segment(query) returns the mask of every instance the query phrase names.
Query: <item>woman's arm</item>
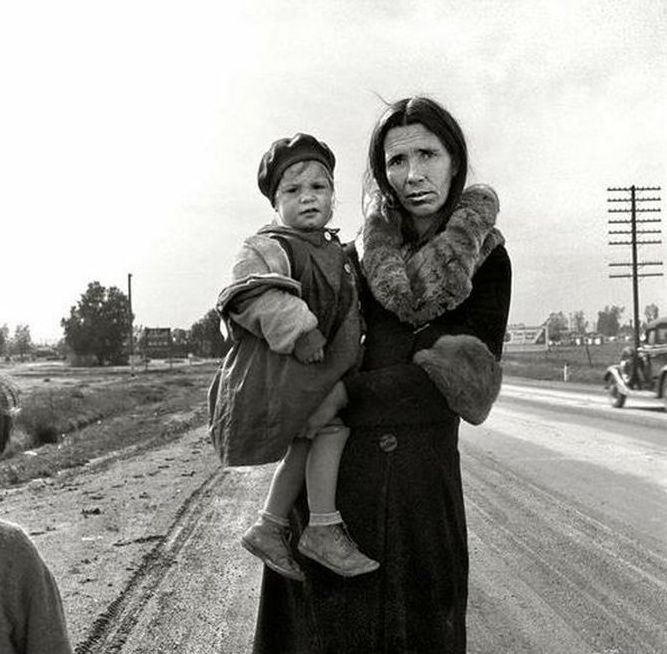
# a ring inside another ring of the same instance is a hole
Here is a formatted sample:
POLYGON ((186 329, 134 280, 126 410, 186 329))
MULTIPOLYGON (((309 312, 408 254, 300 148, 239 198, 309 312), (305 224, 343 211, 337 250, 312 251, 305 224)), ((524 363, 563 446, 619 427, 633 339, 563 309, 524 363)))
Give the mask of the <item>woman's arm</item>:
POLYGON ((487 417, 499 393, 502 380, 502 370, 498 362, 501 358, 510 300, 511 270, 509 259, 503 246, 499 246, 492 252, 473 278, 473 288, 469 297, 458 309, 445 314, 431 325, 426 334, 419 333, 413 361, 422 367, 447 401, 450 408, 468 422, 475 425, 481 424, 487 417))
POLYGON ((358 426, 387 426, 405 423, 414 424, 428 424, 452 418, 452 414, 444 399, 423 369, 414 364, 406 363, 356 374, 336 383, 333 389, 309 419, 309 429, 314 433, 341 413, 345 424, 351 427, 358 426))
POLYGON ((511 264, 504 246, 499 246, 492 252, 473 277, 473 289, 468 299, 453 311, 446 313, 419 332, 415 350, 430 348, 442 334, 466 334, 477 337, 486 345, 497 360, 501 358, 509 310, 511 293, 511 264))

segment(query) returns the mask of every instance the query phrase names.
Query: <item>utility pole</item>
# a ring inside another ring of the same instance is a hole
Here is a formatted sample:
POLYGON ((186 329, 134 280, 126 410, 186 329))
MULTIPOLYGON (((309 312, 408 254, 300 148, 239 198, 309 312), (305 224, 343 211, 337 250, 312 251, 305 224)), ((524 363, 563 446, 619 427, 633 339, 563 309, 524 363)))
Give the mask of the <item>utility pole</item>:
POLYGON ((133 352, 133 323, 132 300, 132 293, 131 286, 132 274, 128 272, 128 292, 129 314, 129 357, 131 369, 131 376, 134 377, 133 352))
POLYGON ((606 190, 613 195, 606 200, 610 203, 622 203, 621 208, 608 208, 608 214, 630 214, 629 219, 609 219, 608 224, 613 225, 623 225, 626 229, 608 231, 610 235, 622 235, 631 237, 629 241, 609 241, 609 245, 631 245, 631 262, 610 263, 609 267, 631 267, 631 273, 615 274, 610 274, 609 278, 632 278, 633 298, 633 314, 634 348, 631 385, 636 387, 639 383, 638 374, 638 349, 640 345, 639 325, 639 299, 638 284, 639 278, 664 276, 662 272, 639 272, 639 267, 650 266, 663 266, 663 261, 638 261, 638 245, 650 245, 661 244, 662 240, 638 240, 638 238, 653 234, 661 234, 661 229, 646 229, 642 226, 647 223, 661 223, 661 218, 637 218, 637 214, 648 213, 659 213, 661 207, 644 203, 651 203, 660 202, 660 198, 657 194, 662 187, 638 187, 633 185, 629 187, 611 187, 606 190), (655 194, 655 197, 646 197, 641 194, 648 193, 655 194), (622 193, 624 197, 617 196, 622 193))

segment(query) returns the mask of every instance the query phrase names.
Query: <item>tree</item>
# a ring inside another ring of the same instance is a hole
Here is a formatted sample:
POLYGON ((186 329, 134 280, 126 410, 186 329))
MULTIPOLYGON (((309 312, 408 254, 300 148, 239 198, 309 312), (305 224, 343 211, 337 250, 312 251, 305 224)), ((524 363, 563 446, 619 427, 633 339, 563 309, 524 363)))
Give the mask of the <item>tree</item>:
POLYGON ((561 339, 562 333, 567 331, 568 327, 568 320, 562 311, 557 313, 552 312, 547 320, 548 330, 550 340, 558 343, 561 339))
POLYGON ((659 316, 659 309, 657 305, 653 304, 650 304, 645 307, 644 313, 646 318, 646 322, 648 323, 658 318, 659 316))
POLYGON ((175 356, 180 357, 187 356, 190 345, 188 335, 188 331, 180 328, 174 328, 172 331, 172 348, 175 356))
POLYGON ((634 330, 631 319, 627 321, 629 322, 620 325, 618 331, 617 336, 626 340, 632 340, 634 337, 634 330))
POLYGON ((61 359, 65 359, 67 352, 67 345, 65 339, 61 337, 58 341, 55 347, 56 351, 58 355, 61 359))
POLYGON ((582 311, 576 311, 573 315, 573 319, 574 327, 573 331, 578 334, 582 335, 586 333, 588 325, 588 323, 585 319, 584 312, 582 311))
POLYGON ((189 331, 189 341, 194 353, 200 356, 204 356, 223 357, 229 348, 229 344, 225 340, 220 332, 220 318, 215 309, 211 309, 206 313, 204 317, 192 325, 189 331))
POLYGON ((597 331, 600 334, 610 337, 615 337, 619 334, 621 316, 624 311, 624 307, 620 307, 613 305, 610 307, 606 305, 603 311, 598 312, 597 331))
POLYGON ((19 354, 21 361, 23 361, 24 356, 32 350, 32 341, 29 326, 24 324, 17 324, 15 328, 15 333, 13 339, 13 350, 19 354))
POLYGON ((99 365, 109 364, 114 365, 126 364, 128 359, 125 345, 129 334, 131 320, 128 297, 115 286, 107 289, 95 280, 90 283, 76 306, 71 306, 69 318, 62 318, 61 323, 64 330, 66 343, 77 355, 94 355, 99 365))

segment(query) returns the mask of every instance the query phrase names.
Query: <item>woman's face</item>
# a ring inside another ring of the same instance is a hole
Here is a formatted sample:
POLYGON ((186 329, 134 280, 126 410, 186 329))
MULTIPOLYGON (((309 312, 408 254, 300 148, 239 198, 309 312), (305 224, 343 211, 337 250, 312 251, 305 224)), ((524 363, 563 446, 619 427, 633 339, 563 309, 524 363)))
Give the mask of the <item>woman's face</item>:
POLYGON ((332 217, 333 189, 324 167, 317 161, 307 161, 294 164, 286 169, 282 176, 275 195, 275 208, 283 224, 297 229, 309 231, 324 227, 332 217))
POLYGON ((401 204, 414 218, 429 217, 436 213, 446 202, 453 176, 456 172, 451 156, 438 137, 420 123, 388 129, 384 143, 386 177, 401 204))

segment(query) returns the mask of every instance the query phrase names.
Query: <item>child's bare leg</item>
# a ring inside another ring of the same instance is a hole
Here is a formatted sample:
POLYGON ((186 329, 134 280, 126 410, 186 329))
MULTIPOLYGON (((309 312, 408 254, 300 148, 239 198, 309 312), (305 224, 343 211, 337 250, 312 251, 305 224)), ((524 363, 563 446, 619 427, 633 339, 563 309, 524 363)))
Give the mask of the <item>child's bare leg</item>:
POLYGON ((341 424, 331 424, 320 430, 315 436, 306 462, 306 481, 310 514, 309 524, 302 534, 298 546, 300 553, 314 560, 338 574, 349 577, 371 572, 379 568, 379 563, 363 554, 350 537, 336 508, 336 489, 339 465, 346 441, 350 430, 341 424))
POLYGON ((280 518, 287 524, 287 517, 299 494, 304 482, 306 462, 311 445, 311 441, 304 438, 299 438, 293 440, 284 458, 278 465, 274 474, 262 513, 270 516, 280 518))
MULTIPOLYGON (((318 432, 314 437, 307 457, 305 470, 308 501, 312 521, 313 517, 336 513, 336 488, 340 461, 350 430, 342 425, 328 425, 318 432)), ((335 521, 340 522, 340 517, 335 521)))
POLYGON ((310 441, 303 439, 295 439, 275 471, 264 507, 260 513, 260 517, 242 536, 242 544, 246 549, 259 558, 271 569, 288 578, 299 581, 304 581, 303 571, 294 559, 288 542, 289 526, 287 516, 303 485, 306 460, 310 446, 310 441))

